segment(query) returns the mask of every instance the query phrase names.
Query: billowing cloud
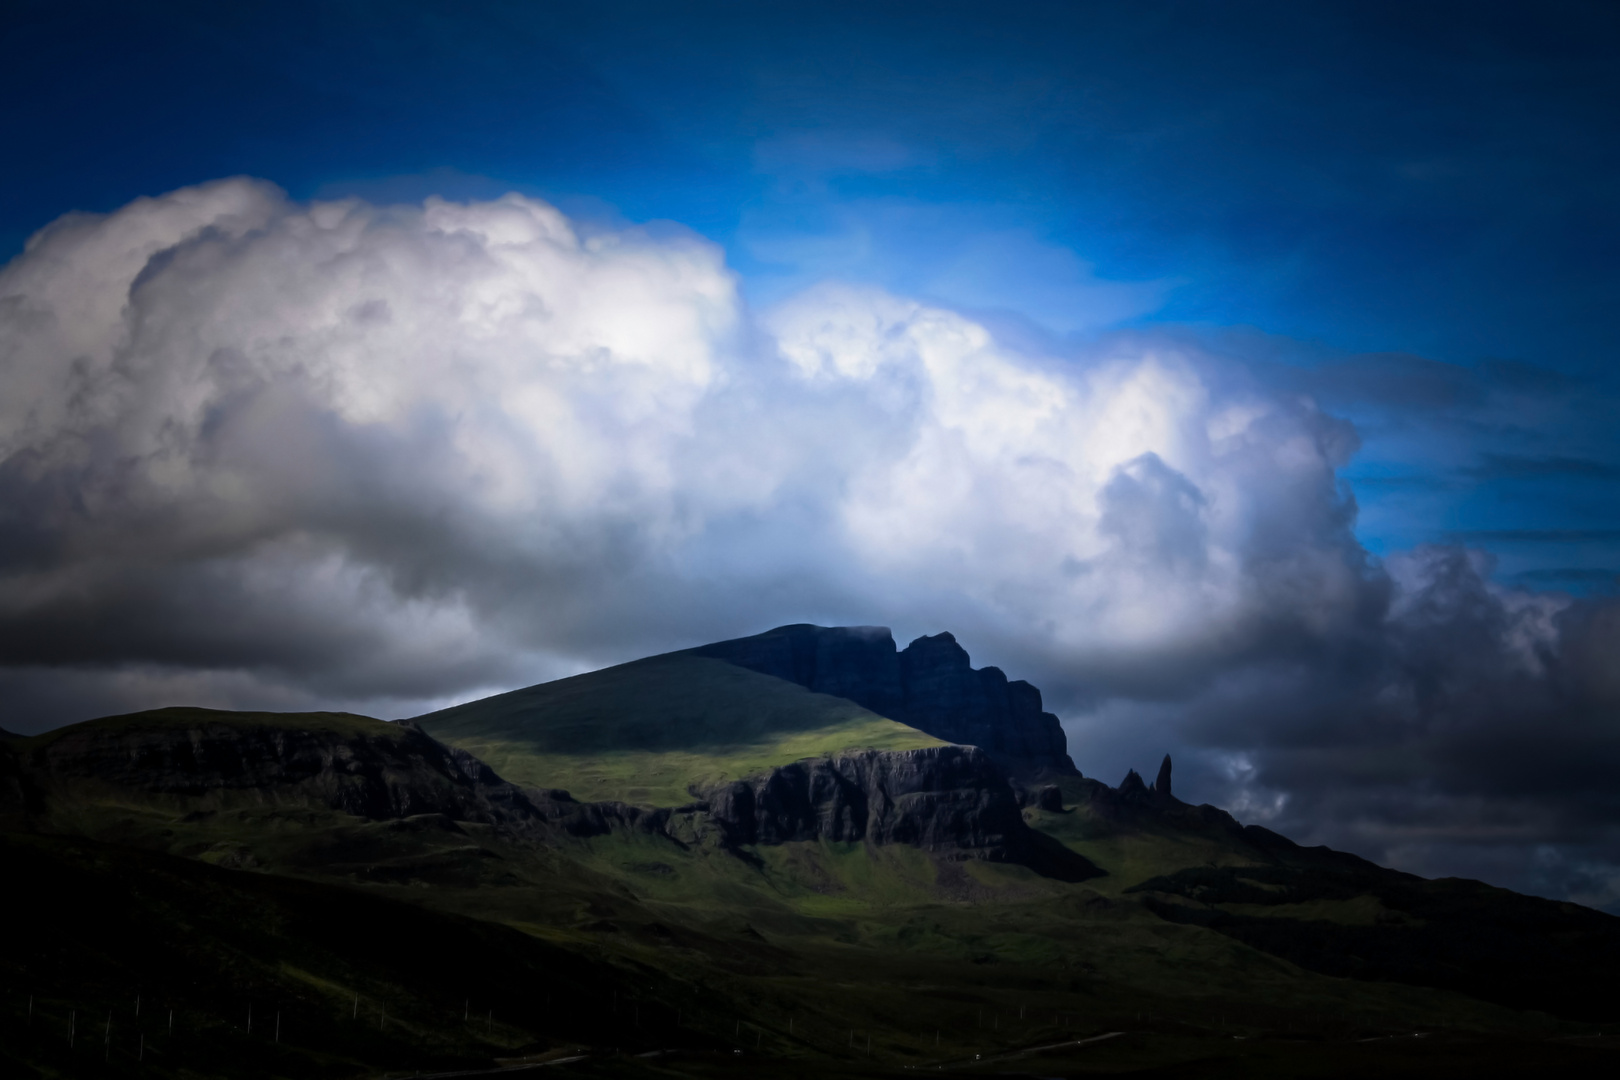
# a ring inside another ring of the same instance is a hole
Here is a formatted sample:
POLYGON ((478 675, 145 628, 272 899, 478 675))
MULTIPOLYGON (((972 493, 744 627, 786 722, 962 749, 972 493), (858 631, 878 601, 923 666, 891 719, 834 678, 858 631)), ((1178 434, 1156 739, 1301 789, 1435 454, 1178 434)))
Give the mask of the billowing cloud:
POLYGON ((1603 906, 1620 906, 1620 800, 1612 780, 1620 768, 1620 684, 1613 674, 1620 651, 1620 603, 1503 587, 1491 581, 1489 557, 1458 547, 1426 547, 1392 556, 1383 567, 1390 601, 1362 634, 1321 639, 1310 656, 1273 656, 1228 669, 1168 707, 1116 700, 1103 705, 1076 725, 1082 737, 1139 724, 1182 746, 1186 773, 1199 777, 1205 797, 1306 842, 1330 844, 1420 872, 1472 876, 1603 906))
POLYGON ((235 179, 137 202, 108 217, 67 217, 37 237, 0 280, 9 393, 0 408, 6 563, 0 626, 10 665, 154 665, 184 670, 242 672, 336 696, 430 696, 597 658, 604 646, 683 640, 856 605, 902 624, 967 619, 1098 672, 1171 654, 1215 664, 1296 623, 1320 629, 1357 616, 1366 579, 1334 472, 1355 445, 1350 429, 1301 402, 1222 392, 1185 356, 1137 354, 1066 365, 1015 354, 966 317, 866 289, 819 288, 751 321, 716 248, 686 235, 581 231, 550 206, 525 199, 383 208, 356 201, 297 205, 264 184, 235 179))
POLYGON ((899 608, 943 615, 953 608, 1019 652, 1041 651, 1074 678, 1147 692, 1177 689, 1187 678, 1268 647, 1279 636, 1317 636, 1361 619, 1380 588, 1351 532, 1354 508, 1334 476, 1356 446, 1353 430, 1302 401, 1231 388, 1191 356, 1140 351, 1063 364, 1022 357, 1001 346, 985 329, 951 312, 868 292, 832 288, 810 291, 767 318, 782 353, 808 388, 858 394, 879 407, 887 452, 865 453, 852 463, 833 511, 843 544, 861 565, 879 576, 899 608))
POLYGON ((717 247, 678 230, 588 229, 534 199, 380 207, 356 200, 300 205, 264 183, 228 180, 53 224, 0 274, 0 674, 9 727, 31 729, 104 710, 176 701, 285 707, 318 703, 400 713, 589 666, 799 620, 891 623, 901 634, 956 629, 976 656, 1039 682, 1069 715, 1081 768, 1169 748, 1192 753, 1189 782, 1239 809, 1307 832, 1341 824, 1332 837, 1386 858, 1487 828, 1485 806, 1520 806, 1502 840, 1587 882, 1605 880, 1600 833, 1620 816, 1601 783, 1571 784, 1573 753, 1595 779, 1611 761, 1617 622, 1608 607, 1498 587, 1462 549, 1425 549, 1379 563, 1355 539, 1355 503, 1338 475, 1358 446, 1355 430, 1297 393, 1266 389, 1236 362, 1159 340, 1121 338, 1077 356, 1035 354, 958 312, 866 288, 823 284, 757 315, 746 307, 717 247))
POLYGON ((106 218, 67 217, 37 237, 0 279, 7 388, 0 410, 5 560, 0 619, 8 661, 41 665, 145 664, 224 671, 251 669, 328 693, 425 695, 498 674, 509 651, 488 626, 509 586, 520 581, 543 609, 586 603, 592 584, 688 532, 691 498, 710 513, 734 499, 735 486, 688 484, 677 472, 699 405, 725 377, 724 355, 738 319, 731 279, 710 245, 624 234, 583 237, 553 208, 524 200, 383 210, 356 202, 293 206, 273 187, 231 180, 136 203, 106 218))

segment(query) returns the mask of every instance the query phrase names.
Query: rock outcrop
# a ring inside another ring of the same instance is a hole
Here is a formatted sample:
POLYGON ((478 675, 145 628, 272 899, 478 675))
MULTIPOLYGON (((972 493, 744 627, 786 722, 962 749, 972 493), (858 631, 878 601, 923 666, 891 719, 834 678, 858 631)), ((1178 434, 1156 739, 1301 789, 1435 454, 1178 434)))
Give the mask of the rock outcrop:
POLYGON ((760 635, 708 645, 690 651, 791 681, 817 692, 844 697, 878 713, 950 742, 980 747, 1017 775, 1078 775, 1066 751, 1066 737, 1056 715, 1043 711, 1040 690, 1025 681, 1010 681, 998 667, 972 668, 969 655, 949 632, 918 638, 901 652, 887 627, 823 627, 801 624, 778 628, 760 635))
POLYGON ((902 751, 858 751, 779 766, 762 775, 728 783, 708 792, 708 816, 732 845, 774 844, 818 839, 918 846, 938 856, 1021 863, 1049 876, 1077 882, 1101 873, 1091 863, 1033 830, 1025 823, 1013 787, 988 754, 974 746, 948 746, 902 751))
POLYGON ((1242 836, 1247 831, 1227 812, 1209 804, 1191 805, 1174 796, 1171 790, 1171 758, 1167 753, 1163 760, 1154 783, 1149 785, 1136 770, 1130 769, 1116 788, 1092 779, 1082 779, 1068 787, 1075 804, 1118 826, 1130 828, 1140 827, 1167 828, 1211 835, 1242 836))
POLYGON ((1126 798, 1139 798, 1148 796, 1151 792, 1141 776, 1133 769, 1129 769, 1116 790, 1120 796, 1126 798))
POLYGON ((409 723, 391 723, 345 714, 305 714, 295 719, 271 714, 234 714, 205 709, 168 709, 74 725, 35 739, 10 744, 13 778, 23 797, 8 801, 42 809, 58 794, 80 799, 125 790, 148 802, 191 810, 222 810, 255 807, 320 808, 376 821, 437 813, 451 820, 517 827, 543 816, 520 789, 504 781, 470 754, 449 748, 409 723))
POLYGON ((75 725, 36 739, 0 744, 0 816, 22 818, 27 828, 50 831, 73 820, 76 808, 95 802, 116 806, 145 805, 176 816, 261 809, 333 811, 376 822, 434 815, 446 821, 489 825, 503 835, 540 842, 626 830, 665 835, 679 844, 715 834, 730 848, 818 839, 918 846, 943 857, 1017 862, 1068 881, 1096 875, 1090 863, 1032 830, 1021 817, 1020 794, 985 752, 969 745, 902 751, 859 751, 796 762, 718 787, 688 807, 655 809, 614 802, 580 802, 561 789, 517 788, 468 751, 441 743, 407 720, 393 723, 345 714, 234 714, 202 709, 169 709, 75 725))

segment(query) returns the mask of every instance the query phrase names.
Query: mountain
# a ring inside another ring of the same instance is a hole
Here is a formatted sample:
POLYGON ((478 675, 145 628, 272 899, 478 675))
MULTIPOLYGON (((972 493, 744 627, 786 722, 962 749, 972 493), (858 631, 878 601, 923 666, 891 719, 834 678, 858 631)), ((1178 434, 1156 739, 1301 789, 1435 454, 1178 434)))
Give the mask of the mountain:
POLYGON ((499 695, 421 716, 412 721, 434 736, 474 754, 505 777, 523 786, 564 788, 583 800, 613 799, 659 806, 677 806, 695 799, 695 790, 812 756, 848 749, 902 750, 941 746, 943 741, 843 698, 811 691, 799 685, 691 651, 659 656, 499 695))
POLYGON ((1079 773, 1036 689, 972 665, 953 637, 935 634, 898 650, 886 630, 793 626, 511 692, 400 723, 338 713, 274 714, 171 709, 98 720, 0 744, 0 853, 16 881, 41 881, 18 917, 33 932, 0 938, 0 973, 14 992, 0 1011, 0 1062, 52 1076, 81 1068, 59 1036, 76 1012, 114 1025, 109 1060, 139 1052, 138 1032, 165 1056, 143 1062, 149 1074, 305 1076, 482 1066, 526 1055, 585 1054, 579 1069, 641 1075, 859 1074, 972 1061, 1054 1045, 1021 1065, 1049 1076, 1087 1070, 1184 1075, 1486 1074, 1494 1066, 1600 1068, 1596 1030, 1620 1005, 1606 974, 1620 957, 1620 922, 1605 914, 1459 881, 1423 881, 1326 848, 1310 848, 1174 795, 1168 756, 1150 784, 1133 770, 1115 787, 1079 773), (139 994, 192 1018, 188 1051, 130 1009, 139 994), (233 1018, 245 1003, 280 1012, 298 1035, 285 1047, 233 1018), (1442 1032, 1416 1059, 1394 1035, 1442 1032), (32 993, 43 1004, 39 1029, 20 1010, 32 993), (480 999, 492 1011, 482 1035, 471 1018, 480 999), (1075 1038, 1130 1033, 1076 1050, 1075 1038))
POLYGON ((1010 682, 998 667, 971 668, 969 655, 949 632, 917 638, 901 652, 887 627, 823 627, 801 624, 780 627, 759 635, 717 643, 691 650, 689 654, 716 658, 826 694, 849 699, 873 711, 948 742, 980 746, 1006 768, 1020 774, 1074 774, 1076 770, 1066 751, 1066 736, 1056 715, 1043 711, 1040 691, 1024 680, 1010 682))

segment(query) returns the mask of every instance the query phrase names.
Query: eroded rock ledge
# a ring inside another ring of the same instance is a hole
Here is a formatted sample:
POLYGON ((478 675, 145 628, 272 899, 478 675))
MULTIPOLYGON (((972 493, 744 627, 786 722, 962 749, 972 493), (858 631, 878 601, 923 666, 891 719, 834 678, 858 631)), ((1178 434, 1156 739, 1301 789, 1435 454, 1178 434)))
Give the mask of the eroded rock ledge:
POLYGON ((905 751, 859 751, 799 761, 701 793, 698 801, 681 808, 647 808, 615 802, 579 802, 564 790, 516 787, 468 752, 447 746, 409 722, 388 723, 356 717, 315 718, 311 726, 197 709, 177 709, 79 726, 51 738, 0 745, 0 817, 17 817, 24 827, 53 831, 52 817, 85 797, 147 803, 175 814, 267 808, 330 810, 373 821, 437 816, 446 821, 485 824, 510 837, 544 844, 624 829, 665 835, 679 844, 710 837, 734 851, 755 845, 819 839, 918 846, 939 857, 1014 862, 1069 881, 1096 875, 1093 865, 1030 828, 1021 817, 1019 796, 995 761, 976 747, 947 746, 905 751))
POLYGON ((1100 873, 1090 863, 1030 828, 1024 821, 1015 791, 994 761, 976 746, 946 746, 902 751, 856 751, 779 766, 762 775, 726 784, 708 793, 708 816, 733 845, 770 844, 817 839, 917 846, 938 856, 1021 863, 1049 876, 1078 881, 1100 873))

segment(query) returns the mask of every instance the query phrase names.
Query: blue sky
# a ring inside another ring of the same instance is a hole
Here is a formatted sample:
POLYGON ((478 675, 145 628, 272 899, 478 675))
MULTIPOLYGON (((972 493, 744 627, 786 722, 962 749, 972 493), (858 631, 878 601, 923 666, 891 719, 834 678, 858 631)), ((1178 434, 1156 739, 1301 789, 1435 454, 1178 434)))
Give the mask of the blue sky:
POLYGON ((1175 752, 1178 790, 1283 830, 1427 873, 1461 873, 1601 905, 1620 905, 1620 739, 1620 425, 1620 258, 1620 10, 1610 3, 102 3, 22 1, 0 23, 0 360, 0 725, 24 731, 151 704, 340 708, 393 716, 631 657, 798 621, 892 624, 899 638, 951 629, 975 656, 1044 687, 1084 770, 1111 780, 1175 752))

